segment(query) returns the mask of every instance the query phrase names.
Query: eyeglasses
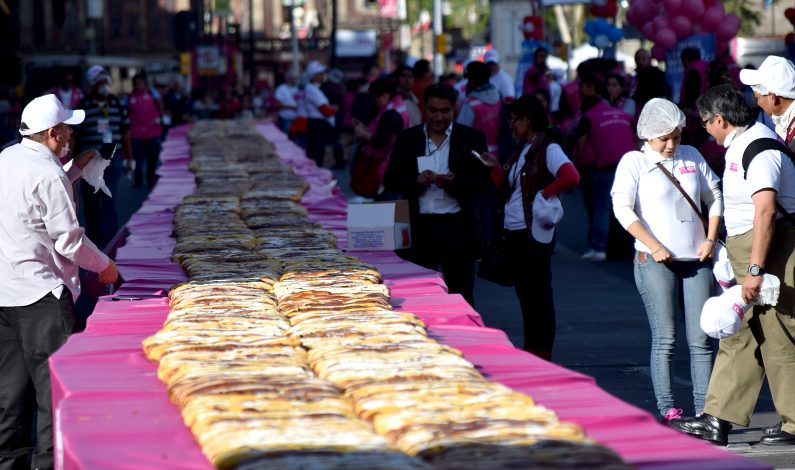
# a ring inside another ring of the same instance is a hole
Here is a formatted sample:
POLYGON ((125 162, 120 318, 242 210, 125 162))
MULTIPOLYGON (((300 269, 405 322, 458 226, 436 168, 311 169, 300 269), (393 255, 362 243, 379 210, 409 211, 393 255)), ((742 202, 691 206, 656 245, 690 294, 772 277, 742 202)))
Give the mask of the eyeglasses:
POLYGON ((508 122, 509 127, 510 126, 514 123, 524 118, 520 117, 510 117, 507 122, 508 122))
POLYGON ((701 124, 703 128, 706 128, 707 124, 708 123, 713 120, 715 116, 713 116, 707 119, 701 120, 701 124))

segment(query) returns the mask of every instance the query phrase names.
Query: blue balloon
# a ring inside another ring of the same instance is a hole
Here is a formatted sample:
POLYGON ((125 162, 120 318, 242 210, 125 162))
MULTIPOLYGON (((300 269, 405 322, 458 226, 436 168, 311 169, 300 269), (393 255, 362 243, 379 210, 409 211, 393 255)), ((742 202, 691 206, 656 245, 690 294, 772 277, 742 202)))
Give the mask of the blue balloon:
POLYGON ((603 34, 607 35, 609 29, 613 27, 608 23, 606 19, 601 17, 597 19, 595 19, 597 27, 596 34, 603 34))
POLYGON ((596 20, 589 20, 585 22, 584 29, 587 34, 592 37, 597 35, 598 33, 598 28, 599 28, 596 22, 596 20))
POLYGON ((620 41, 624 37, 624 33, 623 29, 614 27, 612 27, 607 33, 607 35, 611 42, 615 43, 616 42, 620 41))

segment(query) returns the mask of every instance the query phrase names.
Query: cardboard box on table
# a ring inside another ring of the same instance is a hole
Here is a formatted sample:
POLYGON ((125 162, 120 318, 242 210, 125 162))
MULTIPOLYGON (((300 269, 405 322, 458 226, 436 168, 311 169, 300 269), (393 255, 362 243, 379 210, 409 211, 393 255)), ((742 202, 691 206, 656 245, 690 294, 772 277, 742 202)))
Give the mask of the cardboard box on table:
POLYGON ((398 201, 378 202, 362 204, 352 204, 348 206, 347 223, 348 251, 388 251, 410 247, 411 243, 408 201, 400 200, 398 201))

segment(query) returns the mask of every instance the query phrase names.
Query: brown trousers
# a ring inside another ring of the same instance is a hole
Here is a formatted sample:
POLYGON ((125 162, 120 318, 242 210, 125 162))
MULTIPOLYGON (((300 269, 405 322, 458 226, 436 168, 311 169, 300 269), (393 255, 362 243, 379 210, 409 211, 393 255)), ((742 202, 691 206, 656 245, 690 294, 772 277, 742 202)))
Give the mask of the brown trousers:
MULTIPOLYGON (((775 230, 765 266, 768 273, 776 275, 781 280, 781 293, 777 307, 754 307, 737 335, 721 340, 710 381, 706 399, 705 412, 736 424, 747 426, 754 409, 764 377, 767 376, 775 407, 782 420, 782 430, 795 435, 795 315, 792 310, 795 305, 795 230, 790 223, 779 221, 775 230)), ((741 284, 749 264, 753 231, 744 234, 728 237, 726 244, 737 282, 741 284)))

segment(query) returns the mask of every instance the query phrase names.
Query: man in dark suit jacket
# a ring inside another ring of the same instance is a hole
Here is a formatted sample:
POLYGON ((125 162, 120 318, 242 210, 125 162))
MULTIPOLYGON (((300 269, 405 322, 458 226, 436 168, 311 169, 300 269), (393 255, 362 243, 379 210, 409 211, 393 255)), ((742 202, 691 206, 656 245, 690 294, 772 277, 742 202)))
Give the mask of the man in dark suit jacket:
POLYGON ((491 182, 488 168, 471 152, 484 153, 487 149, 485 135, 479 130, 453 122, 456 92, 447 84, 435 84, 426 88, 424 96, 425 108, 425 123, 405 130, 397 136, 384 181, 386 190, 400 194, 409 201, 412 231, 412 248, 401 256, 428 269, 441 270, 450 293, 459 293, 472 305, 473 299, 475 260, 479 257, 482 244, 478 204, 491 182))

